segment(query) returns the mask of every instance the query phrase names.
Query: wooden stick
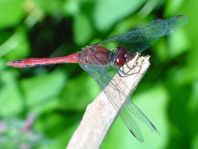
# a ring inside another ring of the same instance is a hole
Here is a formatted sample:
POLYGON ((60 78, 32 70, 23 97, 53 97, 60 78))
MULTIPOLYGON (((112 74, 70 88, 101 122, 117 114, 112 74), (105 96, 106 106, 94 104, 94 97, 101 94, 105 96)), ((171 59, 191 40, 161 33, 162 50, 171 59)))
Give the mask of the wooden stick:
MULTIPOLYGON (((116 111, 107 98, 103 92, 101 92, 95 99, 91 104, 89 104, 80 123, 80 124, 74 133, 68 144, 66 148, 69 149, 98 149, 103 141, 107 133, 115 119, 119 113, 120 112, 116 111)), ((141 56, 141 57, 137 54, 135 58, 130 61, 127 65, 123 66, 124 69, 128 69, 129 67, 133 67, 135 63, 136 67, 132 69, 130 73, 135 73, 132 75, 130 75, 126 77, 120 77, 117 73, 114 77, 114 79, 119 86, 119 88, 124 90, 126 95, 129 95, 134 92, 135 89, 137 85, 149 67, 150 63, 149 62, 149 56, 141 56)), ((114 96, 118 99, 115 99, 119 109, 121 108, 124 101, 119 101, 119 97, 120 96, 114 96)), ((109 87, 111 86, 106 86, 109 87)))

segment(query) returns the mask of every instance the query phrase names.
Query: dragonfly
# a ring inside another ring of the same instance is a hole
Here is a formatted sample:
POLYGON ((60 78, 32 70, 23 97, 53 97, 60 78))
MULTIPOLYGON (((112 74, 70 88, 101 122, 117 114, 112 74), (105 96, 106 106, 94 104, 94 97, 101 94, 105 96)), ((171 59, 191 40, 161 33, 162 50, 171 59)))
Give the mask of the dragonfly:
POLYGON ((124 90, 123 90, 116 84, 116 80, 114 80, 113 75, 110 71, 111 68, 122 77, 125 77, 131 75, 130 72, 125 72, 121 67, 134 58, 134 55, 137 53, 141 54, 145 50, 149 48, 156 40, 171 33, 176 29, 184 25, 187 21, 187 17, 180 15, 179 16, 175 16, 165 19, 158 19, 154 20, 147 24, 138 26, 122 34, 115 36, 94 44, 85 47, 79 52, 64 56, 60 57, 44 58, 31 58, 20 60, 15 60, 7 63, 7 65, 14 67, 20 68, 33 67, 44 65, 58 64, 67 63, 79 63, 81 68, 90 74, 90 76, 94 79, 104 92, 107 98, 115 109, 118 111, 120 117, 130 131, 140 142, 144 141, 142 134, 138 125, 134 118, 139 119, 149 127, 153 132, 159 133, 157 129, 153 123, 149 119, 134 103, 126 94, 124 90), (120 111, 116 102, 114 96, 110 90, 113 90, 114 92, 119 94, 120 100, 126 101, 122 106, 120 111), (110 89, 108 88, 105 87, 110 86, 110 89))

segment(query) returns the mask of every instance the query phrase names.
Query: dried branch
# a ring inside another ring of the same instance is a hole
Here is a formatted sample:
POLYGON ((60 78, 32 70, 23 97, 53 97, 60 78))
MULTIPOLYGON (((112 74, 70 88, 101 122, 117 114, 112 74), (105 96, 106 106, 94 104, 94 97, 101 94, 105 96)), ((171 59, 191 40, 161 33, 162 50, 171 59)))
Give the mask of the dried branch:
MULTIPOLYGON (((67 149, 95 149, 99 148, 107 133, 115 119, 119 113, 115 110, 103 92, 101 92, 95 99, 91 104, 89 104, 87 108, 81 121, 79 126, 74 133, 68 144, 67 149)), ((126 77, 121 77, 117 74, 114 78, 114 80, 118 81, 115 83, 118 84, 121 89, 125 90, 126 95, 130 95, 135 89, 137 85, 140 81, 150 64, 149 61, 149 56, 143 56, 139 57, 139 55, 135 55, 137 56, 126 65, 122 67, 125 69, 129 69, 129 67, 133 67, 135 63, 136 67, 135 68, 131 70, 133 74, 126 77)), ((124 101, 116 102, 120 105, 117 107, 121 108, 124 101)), ((118 98, 114 100, 119 101, 119 95, 118 98)), ((109 87, 108 85, 107 88, 109 87)))

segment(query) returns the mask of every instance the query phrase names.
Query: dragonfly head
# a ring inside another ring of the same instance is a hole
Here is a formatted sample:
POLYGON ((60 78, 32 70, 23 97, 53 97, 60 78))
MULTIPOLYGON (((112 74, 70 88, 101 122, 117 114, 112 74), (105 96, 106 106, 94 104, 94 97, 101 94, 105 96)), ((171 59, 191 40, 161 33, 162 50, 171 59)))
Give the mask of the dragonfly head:
POLYGON ((119 47, 118 46, 117 51, 114 61, 114 65, 115 65, 119 68, 123 66, 126 62, 130 61, 133 57, 131 54, 127 53, 125 48, 121 47, 119 47))

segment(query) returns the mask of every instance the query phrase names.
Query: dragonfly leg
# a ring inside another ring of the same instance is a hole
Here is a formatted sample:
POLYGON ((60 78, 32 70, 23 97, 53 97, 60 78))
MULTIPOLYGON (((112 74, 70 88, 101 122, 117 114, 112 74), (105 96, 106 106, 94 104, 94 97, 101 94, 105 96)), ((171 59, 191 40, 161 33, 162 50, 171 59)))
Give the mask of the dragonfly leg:
POLYGON ((133 75, 133 74, 140 73, 141 70, 142 68, 142 63, 143 63, 143 61, 141 61, 141 63, 137 64, 137 60, 131 68, 128 66, 128 64, 126 64, 129 69, 126 73, 127 75, 133 75), (131 72, 132 69, 134 69, 134 68, 140 68, 136 72, 131 72), (131 72, 131 73, 130 72, 131 72))
POLYGON ((138 58, 139 60, 140 55, 138 52, 133 60, 133 62, 132 66, 128 66, 130 65, 127 63, 126 63, 124 67, 123 67, 117 68, 119 67, 115 67, 118 69, 118 73, 121 77, 125 77, 135 74, 140 73, 140 71, 142 67, 141 66, 143 62, 143 61, 140 63, 137 62, 138 58), (138 68, 138 70, 136 71, 131 71, 134 70, 136 68, 138 68), (124 69, 124 68, 125 67, 127 70, 124 69))

